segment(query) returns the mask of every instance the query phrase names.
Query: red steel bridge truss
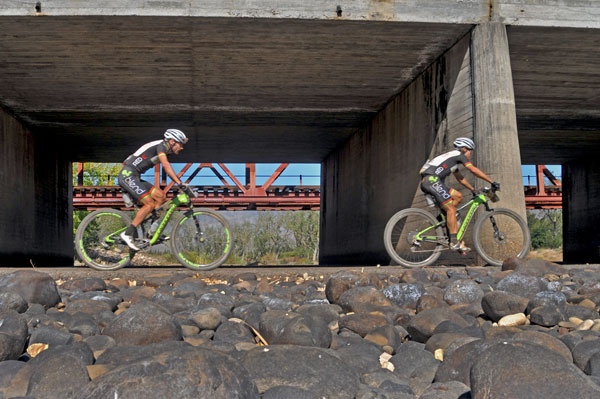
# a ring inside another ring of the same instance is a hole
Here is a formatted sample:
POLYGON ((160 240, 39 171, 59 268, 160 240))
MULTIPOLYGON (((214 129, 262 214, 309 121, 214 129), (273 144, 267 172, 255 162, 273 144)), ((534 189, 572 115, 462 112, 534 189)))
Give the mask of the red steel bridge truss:
MULTIPOLYGON (((202 163, 198 164, 188 163, 177 174, 184 182, 189 184, 200 196, 192 199, 194 206, 225 210, 320 210, 320 186, 303 186, 301 180, 299 185, 273 186, 274 181, 282 174, 289 164, 283 162, 270 177, 260 186, 256 184, 256 165, 252 163, 246 163, 245 185, 241 183, 233 173, 222 163, 217 164, 224 173, 226 177, 211 163, 202 163), (190 184, 200 171, 205 168, 210 169, 217 178, 222 182, 222 186, 201 186, 190 184), (191 171, 190 175, 184 178, 187 171, 191 171)), ((107 207, 121 209, 130 209, 125 206, 120 186, 84 186, 83 181, 83 163, 78 163, 77 185, 74 187, 73 204, 75 210, 89 210, 107 207)), ((154 170, 154 185, 167 192, 167 198, 172 198, 176 191, 173 188, 174 182, 167 184, 167 176, 161 165, 157 164, 154 170)))
MULTIPOLYGON (((275 186, 273 184, 289 164, 283 162, 272 175, 259 187, 256 183, 256 164, 246 163, 245 185, 241 183, 231 171, 222 163, 217 164, 226 175, 229 182, 212 163, 203 163, 197 164, 187 163, 177 175, 182 179, 187 171, 194 170, 184 181, 189 184, 203 168, 208 168, 222 182, 222 186, 205 186, 191 185, 200 195, 192 200, 195 206, 226 210, 320 210, 320 186, 310 186, 298 185, 275 186)), ((77 185, 74 187, 73 204, 75 210, 90 210, 107 207, 121 209, 127 209, 122 198, 122 192, 118 186, 84 186, 83 181, 83 163, 78 163, 77 185)), ((561 184, 544 165, 536 165, 535 185, 528 184, 524 186, 526 206, 529 209, 553 209, 562 208, 562 189, 561 184), (545 184, 544 177, 548 178, 550 185, 545 184)), ((172 198, 175 192, 172 182, 167 184, 166 174, 158 163, 154 171, 154 185, 166 191, 168 198, 172 198)))

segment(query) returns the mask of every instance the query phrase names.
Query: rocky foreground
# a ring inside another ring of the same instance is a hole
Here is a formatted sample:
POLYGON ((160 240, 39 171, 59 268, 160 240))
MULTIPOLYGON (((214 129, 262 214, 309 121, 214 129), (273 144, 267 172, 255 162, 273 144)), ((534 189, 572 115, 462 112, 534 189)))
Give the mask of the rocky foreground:
POLYGON ((383 267, 379 273, 340 272, 321 282, 305 275, 294 280, 257 278, 253 273, 241 273, 229 281, 213 281, 183 274, 157 274, 136 282, 120 279, 80 278, 57 282, 48 275, 37 271, 20 271, 0 277, 0 398, 286 398, 420 398, 424 399, 513 398, 600 398, 600 271, 595 269, 563 270, 560 266, 540 260, 522 261, 510 260, 501 268, 470 268, 446 271, 435 269, 406 270, 400 277, 387 275, 383 267))

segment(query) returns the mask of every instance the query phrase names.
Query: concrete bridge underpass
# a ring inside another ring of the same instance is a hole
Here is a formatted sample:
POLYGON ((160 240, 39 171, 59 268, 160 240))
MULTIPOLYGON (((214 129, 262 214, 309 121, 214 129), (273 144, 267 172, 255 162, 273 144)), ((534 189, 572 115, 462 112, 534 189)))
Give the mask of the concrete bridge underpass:
POLYGON ((0 215, 0 265, 69 265, 73 262, 71 161, 119 162, 146 141, 157 139, 168 126, 183 129, 192 139, 176 162, 321 162, 321 264, 384 264, 388 261, 382 241, 383 227, 393 213, 408 206, 423 206, 417 171, 427 158, 449 148, 454 137, 470 136, 476 141, 475 164, 502 184, 501 205, 525 213, 520 164, 561 164, 563 168, 564 258, 568 262, 600 262, 600 159, 600 3, 592 0, 451 0, 341 1, 333 3, 320 0, 286 1, 110 0, 90 1, 60 0, 36 1, 0 0, 0 215))

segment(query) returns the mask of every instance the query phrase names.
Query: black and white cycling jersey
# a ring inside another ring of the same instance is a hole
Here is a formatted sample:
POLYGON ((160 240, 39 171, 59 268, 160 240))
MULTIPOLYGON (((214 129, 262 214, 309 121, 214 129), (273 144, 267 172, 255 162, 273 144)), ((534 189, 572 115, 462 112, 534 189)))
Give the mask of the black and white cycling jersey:
POLYGON ((442 181, 453 172, 457 170, 459 164, 462 164, 466 167, 472 165, 471 161, 468 160, 465 155, 458 150, 452 150, 427 161, 421 168, 420 173, 423 176, 431 175, 439 177, 442 181))

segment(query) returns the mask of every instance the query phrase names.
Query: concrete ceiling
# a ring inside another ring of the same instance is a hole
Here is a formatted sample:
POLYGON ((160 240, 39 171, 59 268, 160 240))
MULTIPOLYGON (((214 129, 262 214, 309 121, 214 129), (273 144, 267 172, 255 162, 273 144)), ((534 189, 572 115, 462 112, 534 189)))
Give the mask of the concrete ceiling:
POLYGON ((472 25, 315 20, 164 17, 0 17, 0 103, 36 132, 71 144, 73 160, 118 161, 144 142, 160 137, 165 128, 176 127, 190 133, 192 140, 178 160, 242 162, 318 162, 367 122, 395 95, 447 49, 470 31, 472 25))
MULTIPOLYGON (((144 142, 160 137, 165 128, 178 127, 190 134, 192 140, 177 161, 268 162, 319 162, 375 115, 387 102, 473 27, 469 24, 415 23, 408 22, 237 18, 99 16, 56 16, 50 17, 0 16, 0 106, 24 122, 32 131, 62 143, 69 143, 71 160, 118 161, 144 142)), ((523 163, 561 163, 584 155, 591 148, 600 150, 600 29, 594 29, 508 26, 519 133, 523 163)))
POLYGON ((509 41, 522 164, 559 164, 582 157, 589 157, 590 153, 600 154, 600 29, 588 29, 511 26, 507 28, 509 41))

